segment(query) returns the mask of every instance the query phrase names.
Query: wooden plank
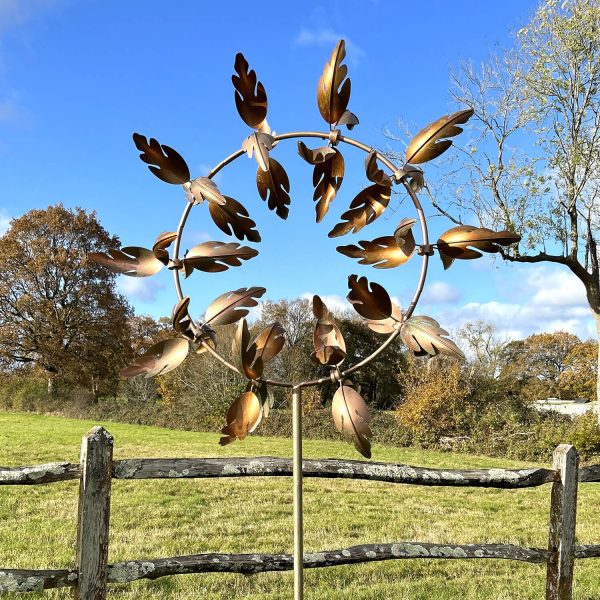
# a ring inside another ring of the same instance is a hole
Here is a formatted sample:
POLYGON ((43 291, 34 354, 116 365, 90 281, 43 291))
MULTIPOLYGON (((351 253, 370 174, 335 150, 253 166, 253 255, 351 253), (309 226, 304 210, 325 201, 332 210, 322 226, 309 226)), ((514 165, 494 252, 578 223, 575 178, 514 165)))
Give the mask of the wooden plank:
POLYGON ((0 485, 30 485, 51 483, 59 481, 79 479, 80 475, 80 465, 66 462, 56 462, 38 465, 17 467, 0 467, 0 485))
POLYGON ((556 448, 553 455, 553 466, 556 471, 555 480, 552 487, 550 514, 549 543, 548 549, 550 553, 547 569, 546 600, 572 600, 573 573, 575 549, 574 544, 575 536, 578 475, 578 455, 576 449, 570 445, 563 444, 556 448))
POLYGON ((6 569, 0 569, 0 593, 40 591, 44 589, 49 589, 63 587, 75 586, 77 581, 77 574, 75 570, 62 569, 36 570, 6 569))
POLYGON ((78 583, 74 597, 79 600, 104 600, 106 596, 107 564, 108 554, 110 502, 113 438, 103 427, 95 427, 82 439, 81 458, 81 469, 77 545, 77 565, 78 583))
MULTIPOLYGON (((554 481, 554 471, 542 468, 511 469, 486 469, 464 470, 432 469, 399 464, 352 460, 323 459, 325 460, 303 460, 303 476, 307 477, 357 479, 429 486, 486 487, 512 489, 538 486, 554 481)), ((189 478, 240 477, 253 476, 292 476, 292 463, 290 459, 270 457, 249 458, 210 458, 130 459, 113 462, 113 477, 118 479, 189 478)))

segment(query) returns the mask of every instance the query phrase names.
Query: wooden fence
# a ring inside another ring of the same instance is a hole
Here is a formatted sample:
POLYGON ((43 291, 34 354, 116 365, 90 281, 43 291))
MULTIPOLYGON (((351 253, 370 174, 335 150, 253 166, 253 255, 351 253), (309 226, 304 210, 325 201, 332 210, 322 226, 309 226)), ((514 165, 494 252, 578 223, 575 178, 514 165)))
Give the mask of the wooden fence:
MULTIPOLYGON (((58 463, 12 468, 0 468, 0 485, 33 485, 80 479, 76 568, 38 570, 0 569, 0 592, 28 592, 59 587, 72 587, 78 600, 103 600, 106 596, 107 585, 181 574, 224 572, 251 574, 269 571, 293 570, 293 556, 288 554, 204 554, 108 564, 108 547, 111 479, 158 479, 269 476, 292 476, 292 460, 272 457, 241 458, 157 459, 132 459, 112 461, 113 437, 104 429, 96 426, 83 438, 80 464, 58 463)), ((513 489, 552 484, 548 549, 522 547, 509 544, 438 544, 422 542, 404 542, 360 545, 344 549, 304 554, 304 568, 315 568, 398 559, 504 559, 547 564, 546 599, 551 600, 569 600, 572 596, 574 559, 600 558, 600 545, 575 546, 576 504, 578 482, 600 482, 600 465, 579 468, 576 448, 561 444, 554 452, 553 468, 450 470, 422 468, 398 464, 329 459, 303 461, 303 477, 355 479, 427 486, 486 487, 513 489)))

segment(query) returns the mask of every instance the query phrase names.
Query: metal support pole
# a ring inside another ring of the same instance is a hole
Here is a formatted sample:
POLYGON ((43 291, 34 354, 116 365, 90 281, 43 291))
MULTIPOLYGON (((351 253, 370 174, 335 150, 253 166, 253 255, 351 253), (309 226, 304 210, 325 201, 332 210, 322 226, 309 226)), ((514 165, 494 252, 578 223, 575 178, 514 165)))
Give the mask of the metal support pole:
POLYGON ((293 386, 292 391, 293 425, 293 505, 294 527, 294 600, 303 600, 303 546, 303 517, 302 484, 303 477, 302 470, 302 395, 300 386, 293 386))

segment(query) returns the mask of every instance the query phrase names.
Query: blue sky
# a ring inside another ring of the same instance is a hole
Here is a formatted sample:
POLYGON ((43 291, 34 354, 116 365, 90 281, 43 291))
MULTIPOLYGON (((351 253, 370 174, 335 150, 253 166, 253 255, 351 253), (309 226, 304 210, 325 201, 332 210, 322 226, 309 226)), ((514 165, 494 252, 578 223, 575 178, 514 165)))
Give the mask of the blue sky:
MULTIPOLYGON (((469 59, 480 63, 497 45, 510 46, 510 34, 525 23, 538 1, 508 0, 501 2, 423 0, 418 3, 380 1, 280 2, 166 3, 153 0, 0 0, 0 225, 5 228, 10 218, 57 202, 96 211, 103 225, 126 245, 149 246, 160 231, 175 229, 186 202, 180 187, 163 184, 146 170, 130 138, 134 130, 179 150, 197 177, 239 147, 249 131, 235 111, 231 78, 235 53, 242 51, 266 87, 269 100, 269 123, 276 132, 326 128, 316 107, 316 82, 338 38, 346 39, 352 94, 349 107, 362 121, 351 135, 370 145, 385 149, 384 128, 396 130, 399 117, 415 130, 455 108, 449 94, 449 68, 469 59)), ((414 216, 408 201, 386 211, 379 221, 358 234, 330 240, 327 233, 365 182, 361 153, 345 146, 346 178, 323 224, 315 225, 310 168, 297 156, 295 142, 280 145, 273 154, 286 167, 292 183, 290 218, 281 222, 260 200, 254 183, 255 163, 243 157, 217 179, 222 192, 241 200, 257 223, 263 239, 258 257, 224 274, 193 274, 183 287, 193 298, 192 311, 200 314, 212 298, 227 290, 250 285, 266 286, 269 300, 318 293, 335 305, 343 302, 348 274, 357 273, 379 282, 405 306, 410 299, 418 276, 418 258, 398 269, 383 271, 361 266, 334 251, 336 246, 391 233, 400 218, 414 216)), ((486 259, 457 263, 446 273, 434 256, 425 296, 417 312, 429 314, 451 329, 478 318, 490 319, 506 336, 519 337, 536 331, 567 329, 585 338, 594 334, 581 284, 564 270, 548 266, 508 266, 486 259)), ((119 285, 139 313, 168 314, 176 299, 169 272, 147 279, 120 278, 119 285)), ((206 239, 227 240, 211 222, 203 205, 193 209, 183 246, 188 248, 206 239)), ((451 225, 435 218, 431 223, 432 238, 451 225)))

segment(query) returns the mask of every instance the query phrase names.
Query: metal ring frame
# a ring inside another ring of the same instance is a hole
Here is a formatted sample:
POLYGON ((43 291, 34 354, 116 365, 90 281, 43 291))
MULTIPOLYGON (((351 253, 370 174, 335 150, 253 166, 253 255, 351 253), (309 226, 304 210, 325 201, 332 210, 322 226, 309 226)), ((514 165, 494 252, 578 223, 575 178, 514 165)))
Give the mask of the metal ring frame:
MULTIPOLYGON (((384 155, 359 141, 342 135, 339 130, 333 129, 329 132, 320 132, 310 131, 285 133, 273 137, 273 147, 282 140, 302 138, 317 138, 331 141, 331 133, 336 131, 335 144, 342 142, 360 149, 367 153, 375 152, 376 156, 384 165, 390 169, 393 176, 400 169, 384 155)), ((349 367, 340 373, 340 379, 357 371, 368 364, 388 347, 400 335, 400 328, 396 328, 378 348, 370 355, 358 363, 349 367)), ((429 255, 423 251, 420 276, 415 293, 408 308, 404 313, 404 319, 408 319, 413 313, 423 290, 427 274, 429 255)), ((422 247, 429 247, 429 239, 426 218, 420 202, 416 194, 409 184, 402 182, 414 205, 418 215, 423 241, 422 247)), ((288 388, 300 388, 320 385, 332 381, 329 375, 317 379, 295 383, 291 382, 261 378, 258 381, 269 385, 288 388)), ((177 237, 174 244, 173 261, 178 263, 182 234, 194 203, 188 203, 184 209, 177 231, 177 237)), ((246 153, 241 148, 226 158, 212 169, 207 177, 212 179, 216 175, 224 168, 246 153)), ((239 369, 224 358, 218 351, 205 341, 201 341, 203 347, 226 367, 241 375, 239 369)), ((173 269, 174 281, 178 299, 182 300, 184 296, 181 285, 179 269, 173 269)))

